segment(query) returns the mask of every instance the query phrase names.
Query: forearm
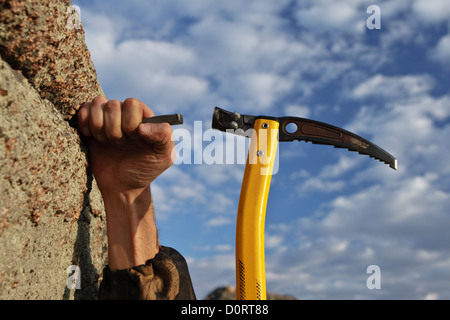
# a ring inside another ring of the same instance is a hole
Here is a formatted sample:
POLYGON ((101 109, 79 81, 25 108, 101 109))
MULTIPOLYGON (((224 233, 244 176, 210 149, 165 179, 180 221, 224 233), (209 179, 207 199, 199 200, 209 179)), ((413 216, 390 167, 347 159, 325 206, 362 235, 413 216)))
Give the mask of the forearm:
POLYGON ((122 192, 113 190, 102 190, 102 194, 105 206, 107 218, 107 225, 109 266, 111 270, 117 270, 124 269, 143 264, 149 259, 153 258, 157 254, 159 249, 159 245, 151 194, 150 186, 143 189, 138 189, 122 192))

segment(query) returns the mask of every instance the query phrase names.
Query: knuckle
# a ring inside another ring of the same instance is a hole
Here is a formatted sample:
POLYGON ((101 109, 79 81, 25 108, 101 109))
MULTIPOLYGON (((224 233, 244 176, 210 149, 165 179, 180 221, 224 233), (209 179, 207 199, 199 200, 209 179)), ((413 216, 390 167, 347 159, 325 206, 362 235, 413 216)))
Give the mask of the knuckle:
POLYGON ((123 106, 125 108, 132 108, 137 106, 141 103, 140 102, 138 99, 134 98, 128 98, 124 101, 123 106))
POLYGON ((93 105, 94 104, 99 104, 104 103, 108 100, 104 97, 102 96, 98 96, 96 97, 92 100, 93 105))
POLYGON ((109 101, 105 103, 104 107, 104 111, 109 112, 121 111, 120 110, 120 106, 121 104, 119 100, 109 100, 109 101))
POLYGON ((88 110, 91 104, 90 102, 86 102, 82 104, 80 110, 80 111, 84 110, 88 110))
POLYGON ((89 114, 88 105, 86 104, 84 104, 80 109, 78 112, 78 120, 80 121, 84 121, 88 118, 89 114))

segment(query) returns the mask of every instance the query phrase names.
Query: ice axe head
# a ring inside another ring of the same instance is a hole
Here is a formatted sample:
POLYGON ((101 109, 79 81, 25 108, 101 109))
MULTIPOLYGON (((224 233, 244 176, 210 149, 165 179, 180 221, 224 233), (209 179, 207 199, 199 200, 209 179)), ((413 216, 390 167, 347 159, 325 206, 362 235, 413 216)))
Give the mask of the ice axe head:
POLYGON ((249 129, 253 129, 255 120, 260 119, 276 120, 279 124, 279 133, 278 140, 281 142, 297 140, 317 144, 330 145, 336 148, 345 148, 351 151, 355 151, 361 154, 366 155, 385 163, 395 170, 397 169, 397 162, 396 158, 375 144, 353 133, 338 127, 318 121, 297 117, 278 117, 264 116, 242 115, 236 112, 231 112, 215 107, 213 114, 212 124, 212 128, 222 131, 234 133, 240 135, 248 136, 249 129))

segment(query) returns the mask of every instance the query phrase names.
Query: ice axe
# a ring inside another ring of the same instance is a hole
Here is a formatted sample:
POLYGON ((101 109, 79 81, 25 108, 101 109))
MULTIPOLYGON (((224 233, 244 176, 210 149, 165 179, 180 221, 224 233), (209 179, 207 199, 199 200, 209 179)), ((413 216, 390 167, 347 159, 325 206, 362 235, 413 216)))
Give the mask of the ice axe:
POLYGON ((296 117, 279 117, 242 115, 236 112, 230 112, 217 107, 213 111, 212 128, 218 130, 251 138, 241 190, 236 223, 236 277, 237 299, 242 300, 266 300, 264 244, 264 234, 266 207, 278 142, 298 140, 348 149, 374 158, 387 164, 393 169, 397 170, 397 160, 387 152, 373 143, 355 134, 338 127, 312 120, 296 117))

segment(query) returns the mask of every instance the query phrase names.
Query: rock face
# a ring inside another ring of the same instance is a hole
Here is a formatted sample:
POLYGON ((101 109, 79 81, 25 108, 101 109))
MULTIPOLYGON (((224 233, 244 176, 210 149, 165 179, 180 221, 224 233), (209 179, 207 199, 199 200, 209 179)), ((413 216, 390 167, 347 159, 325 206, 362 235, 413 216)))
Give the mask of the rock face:
MULTIPOLYGON (((235 287, 231 286, 227 286, 229 287, 221 287, 214 290, 205 297, 205 300, 236 300, 236 292, 235 287)), ((298 300, 294 297, 289 295, 285 295, 267 292, 267 300, 298 300)))
POLYGON ((84 32, 81 24, 76 23, 77 15, 70 2, 66 0, 0 0, 0 52, 3 60, 7 62, 13 69, 20 70, 38 92, 42 98, 49 100, 63 116, 67 119, 73 115, 83 102, 88 101, 97 95, 104 95, 98 82, 93 64, 90 58, 90 54, 84 40, 84 32))
POLYGON ((44 0, 15 1, 0 0, 0 236, 0 299, 96 299, 102 270, 106 263, 107 251, 105 216, 102 199, 88 166, 86 149, 76 130, 70 128, 65 120, 71 118, 82 103, 103 94, 85 43, 83 27, 75 28, 70 24, 74 14, 70 1, 44 0))

